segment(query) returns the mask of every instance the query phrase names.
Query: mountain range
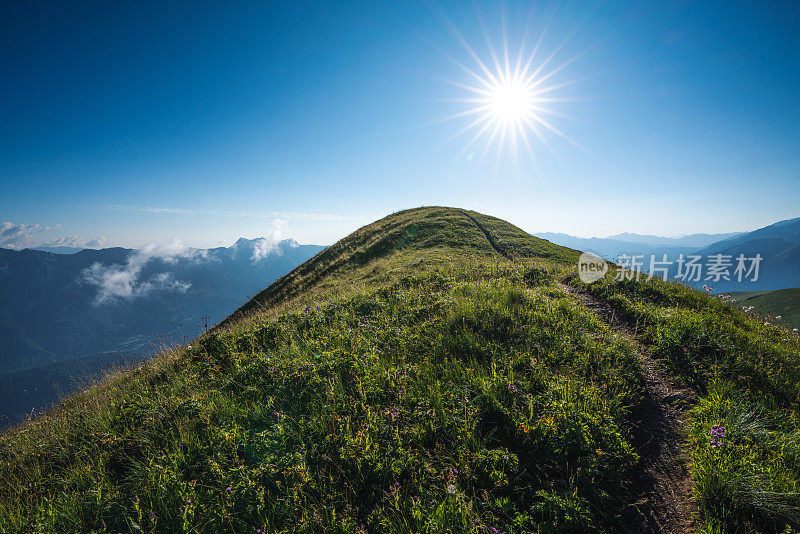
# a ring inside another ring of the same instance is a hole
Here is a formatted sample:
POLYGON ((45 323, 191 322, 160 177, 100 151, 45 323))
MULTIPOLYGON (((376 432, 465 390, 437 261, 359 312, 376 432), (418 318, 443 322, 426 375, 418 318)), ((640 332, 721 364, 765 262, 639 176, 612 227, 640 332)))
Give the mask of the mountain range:
POLYGON ((41 251, 0 249, 0 383, 5 385, 0 393, 0 426, 16 415, 70 392, 76 387, 75 380, 83 381, 110 366, 134 363, 163 348, 197 336, 208 325, 215 324, 234 310, 260 289, 323 249, 316 245, 300 245, 293 240, 273 241, 263 239, 239 239, 233 246, 208 249, 189 249, 178 246, 152 247, 140 250, 113 248, 58 254, 41 251))
POLYGON ((233 246, 208 249, 175 249, 140 251, 122 248, 87 249, 71 254, 56 254, 32 250, 15 251, 0 248, 0 371, 29 367, 59 360, 99 353, 140 351, 152 346, 169 345, 186 337, 193 338, 199 333, 204 322, 215 324, 262 287, 320 251, 323 247, 312 245, 299 245, 291 239, 272 244, 263 239, 240 239, 233 246))
POLYGON ((648 271, 651 257, 660 262, 665 254, 671 263, 668 271, 670 279, 675 279, 678 274, 678 258, 693 255, 701 257, 701 263, 705 264, 715 255, 720 254, 730 257, 731 266, 728 273, 729 280, 712 278, 706 279, 708 273, 704 271, 699 280, 682 280, 693 287, 710 286, 715 293, 733 291, 776 290, 800 286, 800 218, 782 221, 750 232, 719 234, 696 234, 675 238, 625 233, 603 238, 582 238, 559 233, 539 233, 534 235, 560 245, 591 253, 610 261, 617 262, 624 257, 640 256, 644 264, 642 271, 648 271), (734 274, 736 259, 741 253, 747 258, 761 257, 756 281, 751 276, 739 281, 734 274))
POLYGON ((759 268, 759 276, 756 282, 739 283, 734 279, 715 282, 714 292, 750 290, 777 290, 791 288, 800 286, 800 218, 781 221, 754 231, 729 238, 710 245, 695 253, 706 256, 721 254, 735 258, 741 254, 749 258, 758 255, 762 258, 759 268))
POLYGON ((602 238, 595 237, 589 238, 582 238, 563 233, 541 232, 533 235, 561 245, 587 252, 591 252, 601 257, 612 260, 621 254, 648 254, 662 252, 689 251, 699 249, 729 238, 741 235, 741 233, 701 234, 694 234, 678 237, 666 237, 651 235, 631 233, 622 233, 602 238))

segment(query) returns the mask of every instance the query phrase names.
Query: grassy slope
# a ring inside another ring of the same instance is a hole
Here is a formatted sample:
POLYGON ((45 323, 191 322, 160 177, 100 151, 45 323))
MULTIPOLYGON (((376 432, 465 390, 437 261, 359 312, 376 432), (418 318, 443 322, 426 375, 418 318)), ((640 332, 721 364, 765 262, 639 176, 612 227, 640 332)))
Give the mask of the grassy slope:
POLYGON ((773 321, 776 316, 780 316, 780 322, 794 328, 800 329, 800 288, 790 288, 781 290, 757 292, 735 292, 729 293, 736 301, 737 306, 752 306, 754 311, 773 321))
MULTIPOLYGON (((627 482, 638 458, 630 443, 642 390, 639 368, 628 344, 557 287, 556 280, 569 278, 576 253, 531 237, 503 221, 458 209, 426 208, 397 213, 362 229, 323 252, 271 286, 212 333, 141 368, 112 378, 66 403, 59 411, 1 436, 0 443, 0 531, 236 531, 418 531, 501 532, 606 530, 619 528, 631 501, 627 482)), ((693 291, 654 283, 617 284, 601 282, 590 289, 640 318, 649 327, 643 337, 702 396, 691 418, 692 464, 705 523, 767 527, 792 515, 797 475, 797 340, 693 291), (709 448, 707 430, 718 421, 730 427, 723 447, 709 448), (742 498, 744 484, 766 491, 742 498)))
POLYGON ((639 326, 641 339, 672 373, 694 389, 698 396, 687 426, 690 446, 690 468, 695 496, 701 509, 703 528, 710 532, 780 531, 788 522, 796 531, 800 514, 800 408, 800 337, 788 329, 765 322, 760 317, 748 315, 714 297, 684 287, 655 280, 646 282, 618 281, 609 277, 587 287, 592 293, 612 303, 619 311, 639 326), (723 439, 715 438, 711 431, 715 425, 725 428, 723 439))

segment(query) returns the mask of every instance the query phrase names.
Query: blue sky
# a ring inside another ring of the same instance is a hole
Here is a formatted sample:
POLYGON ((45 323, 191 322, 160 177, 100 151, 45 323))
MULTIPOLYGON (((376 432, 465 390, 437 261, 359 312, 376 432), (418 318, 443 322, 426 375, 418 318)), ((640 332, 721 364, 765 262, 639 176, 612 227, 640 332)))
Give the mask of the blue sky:
POLYGON ((107 245, 137 246, 179 238, 191 246, 230 244, 239 236, 280 235, 308 243, 330 243, 365 223, 396 210, 423 205, 462 206, 505 218, 530 231, 553 231, 598 237, 625 231, 666 235, 747 230, 800 215, 800 22, 800 7, 794 2, 532 2, 407 2, 346 3, 290 2, 112 3, 6 2, 0 12, 0 219, 20 243, 85 243, 101 235, 107 245), (556 86, 547 120, 573 142, 547 130, 516 160, 484 136, 465 151, 470 135, 452 136, 471 121, 467 117, 437 120, 470 109, 463 86, 473 81, 453 60, 477 68, 454 28, 485 63, 492 60, 486 37, 496 50, 502 50, 503 24, 512 53, 527 34, 526 54, 547 26, 534 65, 556 52, 541 74, 562 66, 546 83, 556 86))

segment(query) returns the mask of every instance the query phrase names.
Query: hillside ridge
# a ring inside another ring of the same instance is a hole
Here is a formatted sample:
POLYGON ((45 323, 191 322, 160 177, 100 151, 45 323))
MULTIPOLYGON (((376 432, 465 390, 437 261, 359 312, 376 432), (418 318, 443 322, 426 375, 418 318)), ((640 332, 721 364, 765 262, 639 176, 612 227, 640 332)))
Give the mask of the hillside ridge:
POLYGON ((433 207, 402 211, 359 229, 271 285, 222 325, 139 368, 106 378, 47 414, 0 434, 0 531, 169 532, 507 532, 779 532, 797 527, 800 519, 800 439, 800 337, 785 328, 747 314, 713 296, 661 280, 629 279, 613 267, 606 278, 584 285, 576 275, 577 252, 536 238, 501 220, 468 210, 433 207))
POLYGON ((431 228, 445 234, 455 229, 461 230, 462 217, 485 237, 487 246, 478 243, 476 249, 499 254, 507 259, 513 256, 567 259, 577 258, 576 252, 530 235, 505 221, 459 208, 432 206, 399 211, 361 228, 334 244, 321 251, 309 260, 278 279, 221 322, 217 327, 227 327, 255 312, 267 310, 309 289, 321 280, 343 268, 356 266, 410 249, 417 251, 442 245, 448 245, 452 247, 467 246, 467 240, 458 241, 457 234, 437 240, 435 235, 425 235, 425 224, 434 221, 440 224, 431 224, 431 228), (503 249, 485 226, 478 221, 476 215, 500 225, 506 234, 520 241, 528 241, 535 246, 519 247, 512 251, 503 249), (446 219, 443 225, 439 219, 446 219))

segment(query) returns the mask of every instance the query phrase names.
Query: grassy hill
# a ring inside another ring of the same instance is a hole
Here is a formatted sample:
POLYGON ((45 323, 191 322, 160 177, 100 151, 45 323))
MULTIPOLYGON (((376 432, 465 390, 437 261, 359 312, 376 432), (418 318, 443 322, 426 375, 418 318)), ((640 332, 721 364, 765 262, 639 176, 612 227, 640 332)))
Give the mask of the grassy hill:
POLYGON ((0 445, 0 532, 431 532, 772 531, 798 527, 800 463, 800 340, 795 334, 749 316, 709 296, 670 283, 605 279, 586 287, 575 278, 577 252, 540 240, 497 218, 452 208, 423 208, 395 213, 350 235, 275 282, 208 334, 137 369, 111 376, 49 413, 2 434, 0 445))
POLYGON ((789 288, 775 291, 765 291, 733 292, 729 293, 739 307, 746 307, 770 320, 774 320, 779 317, 778 321, 792 328, 800 329, 800 288, 789 288))

